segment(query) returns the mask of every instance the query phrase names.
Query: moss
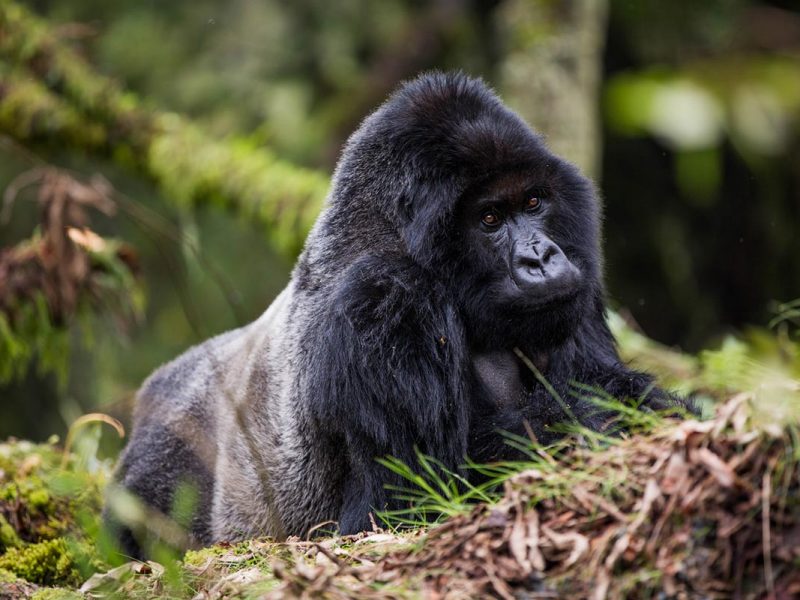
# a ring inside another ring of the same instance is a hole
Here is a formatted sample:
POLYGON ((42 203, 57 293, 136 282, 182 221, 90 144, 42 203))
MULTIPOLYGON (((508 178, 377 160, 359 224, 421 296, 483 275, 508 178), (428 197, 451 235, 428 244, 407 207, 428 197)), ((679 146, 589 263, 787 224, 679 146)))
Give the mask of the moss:
POLYGON ((21 544, 21 540, 14 529, 8 522, 2 514, 0 514, 0 550, 19 546, 21 544))
POLYGON ((30 600, 83 600, 84 596, 77 592, 70 590, 58 588, 48 588, 37 590, 30 598, 30 600))
MULTIPOLYGON (((81 584, 91 571, 107 568, 100 560, 94 544, 99 527, 102 487, 106 472, 90 473, 84 470, 80 462, 68 459, 66 468, 61 468, 63 453, 55 444, 58 440, 54 439, 46 445, 14 440, 0 443, 0 459, 4 473, 0 482, 0 581, 20 579, 37 585, 70 587, 81 584), (13 526, 3 515, 14 514, 13 526)), ((43 596, 71 598, 60 591, 60 595, 43 596)))
POLYGON ((186 552, 182 560, 183 564, 190 569, 206 567, 210 561, 217 564, 219 557, 228 556, 248 557, 241 560, 230 561, 222 560, 226 564, 225 571, 232 572, 255 566, 263 571, 271 569, 270 561, 275 558, 279 558, 287 562, 293 562, 293 557, 284 544, 271 542, 262 542, 255 540, 247 540, 233 545, 225 543, 186 552))
POLYGON ((188 550, 183 557, 183 563, 189 566, 193 566, 198 567, 203 565, 207 562, 209 558, 216 558, 231 550, 219 545, 216 545, 196 550, 188 550))
POLYGON ((252 554, 252 540, 246 540, 235 544, 222 543, 198 549, 186 551, 182 561, 184 564, 192 566, 200 566, 206 563, 209 558, 216 558, 226 555, 239 555, 252 554))
POLYGON ((0 548, 19 545, 19 539, 36 542, 61 536, 70 529, 69 503, 65 500, 56 500, 48 489, 48 483, 35 475, 24 477, 17 477, 10 484, 0 487, 0 507, 11 507, 20 517, 21 526, 19 531, 15 531, 6 521, 0 519, 0 548))
POLYGON ((43 510, 47 508, 51 498, 49 493, 46 489, 40 488, 31 491, 28 495, 28 502, 31 507, 43 510))
POLYGON ((27 581, 43 585, 79 585, 83 578, 79 570, 74 556, 65 540, 61 538, 57 538, 19 548, 12 548, 0 557, 0 569, 4 569, 27 581))
POLYGON ((2 568, 0 568, 0 584, 5 583, 11 583, 17 581, 18 577, 12 572, 2 568))
POLYGON ((0 484, 0 555, 4 548, 19 546, 26 542, 36 543, 74 533, 99 520, 102 499, 101 492, 105 474, 101 472, 93 474, 80 470, 74 470, 76 465, 69 463, 66 470, 59 469, 62 458, 61 451, 51 443, 34 445, 27 442, 13 440, 0 444, 0 461, 4 463, 5 478, 0 484), (13 513, 19 516, 15 525, 20 528, 15 531, 1 515, 13 513), (83 518, 87 513, 92 516, 83 518))

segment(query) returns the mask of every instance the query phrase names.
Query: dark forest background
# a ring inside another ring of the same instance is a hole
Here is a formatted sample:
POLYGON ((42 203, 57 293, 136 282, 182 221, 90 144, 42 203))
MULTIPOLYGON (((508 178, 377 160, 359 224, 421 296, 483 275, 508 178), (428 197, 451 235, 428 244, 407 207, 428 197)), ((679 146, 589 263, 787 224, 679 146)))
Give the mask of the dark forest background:
MULTIPOLYGON (((689 352, 718 345, 727 334, 769 324, 778 303, 800 298, 800 10, 794 1, 720 0, 697 1, 413 0, 295 0, 174 0, 170 3, 87 0, 36 1, 18 4, 1 0, 0 47, 12 40, 19 6, 98 75, 116 81, 123 111, 130 93, 142 114, 158 111, 162 124, 173 117, 205 132, 181 145, 183 161, 198 153, 194 173, 232 186, 251 177, 263 150, 286 162, 276 180, 316 191, 333 169, 342 143, 358 124, 399 82, 425 69, 461 69, 487 79, 511 105, 548 134, 556 147, 592 173, 604 195, 607 281, 612 305, 651 338, 689 352), (205 144, 225 143, 242 171, 229 170, 205 144)), ((97 142, 109 151, 98 152, 79 135, 27 135, 19 120, 33 101, 24 96, 30 72, 52 93, 81 96, 31 59, 21 68, 22 38, 13 53, 0 54, 0 190, 31 169, 47 165, 65 168, 78 177, 101 173, 113 188, 118 210, 114 215, 92 214, 91 228, 105 238, 124 240, 135 254, 136 283, 124 314, 94 309, 66 316, 57 324, 67 333, 56 353, 69 352, 65 369, 30 370, 5 377, 0 386, 0 438, 11 435, 42 440, 91 409, 125 416, 136 388, 152 369, 198 341, 256 318, 286 283, 297 249, 280 223, 222 202, 181 202, 182 171, 170 172, 175 150, 150 155, 162 177, 153 177, 132 142, 125 157, 112 140, 97 142)), ((0 228, 0 248, 16 245, 42 226, 34 189, 25 189, 7 207, 0 228)), ((148 128, 134 118, 124 132, 133 139, 148 128)), ((60 114, 46 106, 38 115, 60 114)), ((288 199, 281 214, 294 210, 288 199)))

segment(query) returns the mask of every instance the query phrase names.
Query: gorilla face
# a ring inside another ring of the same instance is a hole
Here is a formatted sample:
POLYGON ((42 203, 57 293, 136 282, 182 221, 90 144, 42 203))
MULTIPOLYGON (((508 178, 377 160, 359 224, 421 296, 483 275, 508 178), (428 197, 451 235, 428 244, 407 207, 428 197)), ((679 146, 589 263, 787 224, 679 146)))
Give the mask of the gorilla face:
POLYGON ((490 269, 485 275, 490 279, 494 295, 500 303, 517 305, 535 312, 545 310, 550 306, 563 304, 575 297, 580 287, 581 273, 556 243, 547 236, 546 227, 547 213, 552 210, 552 193, 535 185, 520 188, 508 186, 498 187, 470 202, 465 213, 463 226, 467 233, 467 244, 474 247, 480 258, 479 263, 490 269))
POLYGON ((538 181, 523 169, 491 180, 466 196, 458 210, 455 246, 460 248, 460 285, 463 289, 462 298, 473 346, 486 349, 509 348, 531 338, 542 342, 539 348, 555 345, 571 334, 589 305, 592 271, 575 251, 576 245, 562 242, 551 230, 550 223, 559 219, 567 201, 549 182, 538 181))

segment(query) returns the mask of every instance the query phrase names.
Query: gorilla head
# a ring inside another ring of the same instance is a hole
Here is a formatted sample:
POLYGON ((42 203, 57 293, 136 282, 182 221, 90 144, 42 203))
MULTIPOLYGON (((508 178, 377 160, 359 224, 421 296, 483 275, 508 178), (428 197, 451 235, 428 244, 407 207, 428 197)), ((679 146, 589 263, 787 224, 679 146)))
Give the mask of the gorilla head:
MULTIPOLYGON (((443 283, 461 314, 471 347, 488 349, 509 348, 534 340, 538 348, 553 346, 567 338, 586 314, 594 309, 593 299, 602 293, 600 280, 599 211, 592 184, 570 164, 550 153, 539 137, 480 82, 458 74, 430 74, 405 85, 387 103, 367 119, 348 144, 338 168, 330 211, 341 210, 344 215, 359 215, 364 227, 358 234, 360 244, 374 236, 375 228, 388 227, 382 238, 395 237, 397 249, 443 283)), ((340 229, 330 233, 341 240, 340 229)))
POLYGON ((123 485, 160 511, 168 512, 177 483, 188 479, 201 491, 192 531, 199 543, 257 535, 306 535, 318 522, 335 521, 344 534, 370 527, 369 512, 397 504, 385 485, 401 483, 374 459, 391 455, 415 466, 417 449, 456 471, 468 456, 480 462, 512 456, 499 430, 550 441, 559 423, 576 418, 585 426, 603 429, 606 417, 572 391, 575 382, 658 407, 673 403, 672 397, 653 387, 651 378, 621 365, 604 314, 598 202, 591 183, 570 164, 550 153, 540 139, 480 81, 458 74, 433 73, 407 83, 361 125, 348 142, 335 173, 332 190, 285 290, 255 323, 202 344, 156 372, 142 387, 133 435, 118 470, 123 485))

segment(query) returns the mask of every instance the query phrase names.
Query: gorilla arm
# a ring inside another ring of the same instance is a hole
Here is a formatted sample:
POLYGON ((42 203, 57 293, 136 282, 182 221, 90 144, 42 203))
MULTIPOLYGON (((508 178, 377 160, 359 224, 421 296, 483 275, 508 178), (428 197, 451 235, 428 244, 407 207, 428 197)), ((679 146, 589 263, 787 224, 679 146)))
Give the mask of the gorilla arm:
MULTIPOLYGON (((579 334, 574 337, 574 362, 580 377, 575 376, 575 382, 604 391, 609 397, 620 400, 634 400, 643 410, 662 411, 668 415, 676 416, 683 410, 694 411, 691 400, 676 396, 658 387, 653 376, 630 368, 619 357, 616 341, 610 331, 605 316, 605 307, 598 302, 597 317, 584 323, 579 334)), ((597 430, 598 416, 593 423, 587 424, 597 430)), ((583 396, 587 395, 588 390, 579 391, 583 396)), ((602 418, 609 418, 608 412, 602 418)))
POLYGON ((522 458, 498 432, 507 432, 526 438, 532 434, 539 443, 549 444, 563 437, 556 425, 575 423, 596 431, 605 431, 616 415, 613 411, 603 410, 591 401, 592 389, 618 400, 634 400, 645 409, 677 413, 682 409, 693 410, 690 403, 665 391, 657 386, 652 376, 628 368, 619 357, 614 339, 605 321, 603 304, 598 301, 594 318, 586 318, 571 337, 558 347, 539 352, 532 347, 474 355, 472 359, 473 370, 480 392, 475 402, 469 446, 470 457, 478 463, 522 458))
POLYGON ((376 462, 376 458, 391 456, 403 461, 413 469, 417 466, 416 450, 437 458, 449 469, 455 469, 465 458, 469 409, 465 373, 466 353, 461 326, 453 309, 442 301, 441 290, 430 289, 431 278, 408 260, 397 256, 368 256, 358 260, 343 274, 311 333, 307 370, 307 387, 312 419, 324 430, 343 441, 349 470, 345 476, 339 525, 343 534, 369 529, 368 513, 373 509, 381 510, 396 505, 386 493, 385 484, 401 484, 397 476, 376 462))

